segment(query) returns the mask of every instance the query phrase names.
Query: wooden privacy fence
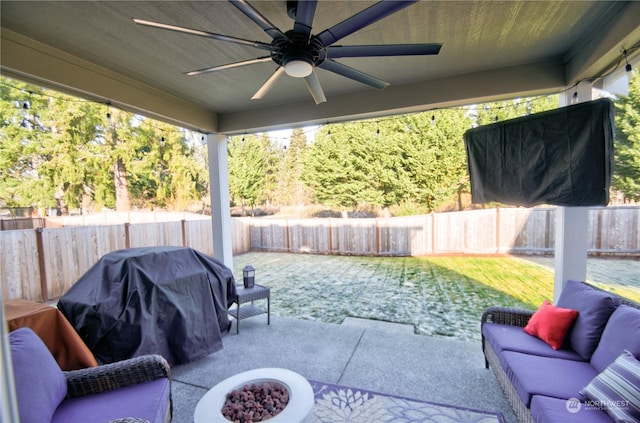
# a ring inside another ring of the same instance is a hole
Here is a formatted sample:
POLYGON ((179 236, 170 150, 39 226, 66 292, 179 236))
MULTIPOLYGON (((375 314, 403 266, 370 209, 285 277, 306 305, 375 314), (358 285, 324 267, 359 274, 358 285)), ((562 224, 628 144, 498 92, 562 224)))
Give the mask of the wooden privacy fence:
MULTIPOLYGON (((70 288, 73 283, 104 255, 113 251, 126 248, 157 246, 188 246, 213 256, 212 222, 208 219, 184 221, 96 226, 72 226, 60 228, 41 228, 26 230, 4 231, 0 232, 0 279, 5 299, 20 298, 36 301, 47 301, 59 297, 70 288)), ((250 251, 249 228, 242 219, 234 219, 232 223, 232 234, 234 241, 233 254, 250 251)))
MULTIPOLYGON (((310 219, 232 218, 233 254, 251 251, 267 251, 345 255, 418 256, 436 254, 553 254, 555 238, 555 208, 503 208, 391 218, 355 219, 316 218, 310 219)), ((213 255, 211 221, 207 219, 133 224, 32 229, 0 232, 0 279, 5 298, 21 298, 38 301, 45 301, 59 297, 105 253, 124 248, 154 246, 187 246, 213 255)), ((611 255, 640 256, 640 207, 610 207, 589 209, 588 250, 590 255, 611 255)))
MULTIPOLYGON (((250 219, 251 250, 264 251, 301 252, 327 254, 399 256, 441 254, 550 254, 554 252, 555 234, 555 208, 501 208, 393 218, 359 219, 250 219)), ((640 207, 609 207, 589 209, 588 241, 588 250, 590 254, 640 255, 640 207)))

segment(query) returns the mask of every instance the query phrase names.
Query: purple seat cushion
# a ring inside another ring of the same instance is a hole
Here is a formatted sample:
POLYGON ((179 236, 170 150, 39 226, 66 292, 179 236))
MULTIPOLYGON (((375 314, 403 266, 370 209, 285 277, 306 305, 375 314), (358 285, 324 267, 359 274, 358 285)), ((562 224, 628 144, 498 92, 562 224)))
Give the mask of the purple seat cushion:
POLYGON ((611 418, 604 412, 592 406, 587 406, 583 403, 567 405, 567 400, 537 395, 534 395, 531 401, 530 411, 534 421, 538 423, 612 423, 611 418))
POLYGON ((570 346, 585 359, 589 360, 597 346, 607 321, 621 301, 613 294, 598 290, 582 282, 568 280, 557 302, 558 307, 567 308, 579 311, 578 316, 568 334, 567 338, 570 346))
POLYGON ((505 367, 501 353, 504 351, 512 351, 526 353, 534 355, 571 360, 586 361, 584 358, 574 351, 566 348, 555 350, 546 343, 538 338, 528 334, 521 327, 492 323, 484 323, 482 330, 484 335, 491 348, 498 356, 503 368, 505 367))
POLYGON ((67 384, 65 376, 49 350, 39 337, 30 328, 24 327, 10 333, 9 338, 18 407, 22 423, 36 423, 49 422, 57 408, 67 393, 67 384))
POLYGON ((602 372, 607 367, 625 350, 629 351, 636 357, 640 357, 640 310, 623 304, 619 306, 611 316, 602 334, 601 341, 593 354, 591 360, 591 364, 598 372, 602 372))
POLYGON ((152 423, 163 423, 169 402, 170 386, 169 380, 164 378, 151 381, 93 395, 66 400, 58 407, 50 423, 71 423, 104 422, 126 417, 134 417, 147 420, 152 423))
POLYGON ((541 395, 563 399, 576 398, 584 402, 585 398, 578 392, 595 377, 598 373, 589 363, 555 358, 543 357, 516 352, 506 351, 503 352, 506 374, 516 390, 522 402, 529 408, 532 395, 541 395))

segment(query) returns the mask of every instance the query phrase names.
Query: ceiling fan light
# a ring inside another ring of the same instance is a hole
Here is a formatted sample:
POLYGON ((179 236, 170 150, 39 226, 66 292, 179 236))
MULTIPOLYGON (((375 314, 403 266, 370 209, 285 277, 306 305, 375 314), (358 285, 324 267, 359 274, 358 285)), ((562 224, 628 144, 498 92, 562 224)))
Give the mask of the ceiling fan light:
POLYGON ((294 59, 289 61, 284 64, 285 73, 292 77, 299 78, 303 78, 308 76, 312 73, 313 69, 312 64, 304 60, 298 59, 294 59))

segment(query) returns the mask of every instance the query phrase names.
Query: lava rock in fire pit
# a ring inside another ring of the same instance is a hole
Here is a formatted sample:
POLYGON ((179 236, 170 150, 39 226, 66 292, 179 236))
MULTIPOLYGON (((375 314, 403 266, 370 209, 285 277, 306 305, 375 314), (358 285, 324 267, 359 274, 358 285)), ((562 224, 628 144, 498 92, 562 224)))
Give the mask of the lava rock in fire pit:
POLYGON ((266 382, 259 385, 257 384, 245 385, 240 389, 233 390, 227 394, 227 398, 221 410, 222 413, 225 418, 235 423, 251 423, 264 421, 279 414, 286 406, 289 400, 289 393, 286 387, 279 383, 274 383, 266 382))

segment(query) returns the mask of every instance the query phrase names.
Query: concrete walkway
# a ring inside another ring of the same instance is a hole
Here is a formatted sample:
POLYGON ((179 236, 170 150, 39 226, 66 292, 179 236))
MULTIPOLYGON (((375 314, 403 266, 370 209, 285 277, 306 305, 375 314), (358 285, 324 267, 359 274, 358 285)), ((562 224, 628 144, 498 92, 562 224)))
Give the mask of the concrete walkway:
MULTIPOLYGON (((587 261, 587 280, 594 282, 610 285, 618 285, 638 288, 640 291, 640 259, 598 258, 589 258, 587 261)), ((521 258, 539 264, 553 271, 554 267, 554 257, 547 257, 527 256, 521 258)))

